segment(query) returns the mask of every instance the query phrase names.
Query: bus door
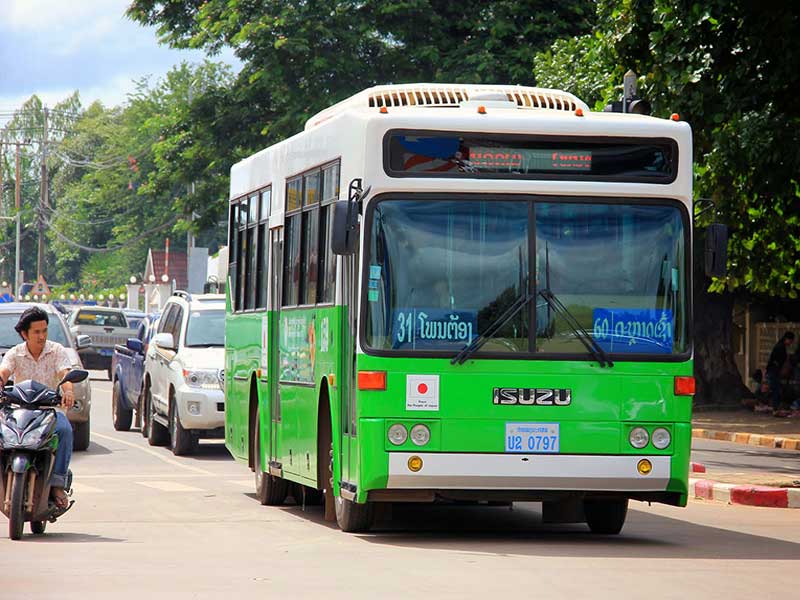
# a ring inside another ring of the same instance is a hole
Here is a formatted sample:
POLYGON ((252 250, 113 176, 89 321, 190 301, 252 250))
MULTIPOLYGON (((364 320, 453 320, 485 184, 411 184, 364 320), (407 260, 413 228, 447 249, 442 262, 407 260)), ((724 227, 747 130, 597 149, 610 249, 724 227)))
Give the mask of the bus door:
POLYGON ((341 407, 340 414, 342 435, 341 452, 341 482, 356 483, 358 475, 358 447, 356 441, 356 396, 357 390, 355 373, 356 365, 356 349, 355 345, 358 310, 358 251, 352 255, 342 257, 343 274, 342 279, 343 290, 342 299, 344 307, 341 326, 343 350, 341 356, 342 363, 341 368, 343 386, 341 392, 341 407))
POLYGON ((270 423, 269 460, 273 462, 280 453, 279 441, 281 413, 280 406, 280 358, 279 333, 282 286, 283 260, 283 227, 270 230, 270 295, 271 301, 269 330, 269 375, 270 423))

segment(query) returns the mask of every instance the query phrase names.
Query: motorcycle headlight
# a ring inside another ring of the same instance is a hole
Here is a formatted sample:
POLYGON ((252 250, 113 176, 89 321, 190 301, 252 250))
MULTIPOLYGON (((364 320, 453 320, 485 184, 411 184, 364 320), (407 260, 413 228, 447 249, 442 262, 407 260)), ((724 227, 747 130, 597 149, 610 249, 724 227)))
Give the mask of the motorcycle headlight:
POLYGON ((16 431, 7 426, 5 423, 0 423, 0 445, 15 445, 19 444, 19 438, 16 431))
POLYGON ((219 389, 221 385, 219 375, 219 371, 215 369, 199 369, 191 370, 183 369, 183 375, 187 385, 194 388, 205 389, 219 389))

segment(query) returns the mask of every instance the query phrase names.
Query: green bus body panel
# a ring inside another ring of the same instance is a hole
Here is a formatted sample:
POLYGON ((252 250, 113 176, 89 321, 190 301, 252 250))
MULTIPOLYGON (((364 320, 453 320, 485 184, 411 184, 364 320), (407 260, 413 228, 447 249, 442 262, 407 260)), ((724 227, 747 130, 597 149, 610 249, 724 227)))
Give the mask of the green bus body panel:
POLYGON ((329 380, 338 381, 341 359, 337 340, 341 339, 341 307, 321 307, 284 309, 279 314, 280 324, 276 325, 280 350, 276 361, 267 353, 262 354, 262 339, 273 340, 274 312, 265 311, 228 314, 226 321, 226 394, 225 435, 226 447, 235 459, 251 464, 251 436, 255 430, 252 390, 256 388, 261 432, 262 466, 274 461, 281 463, 285 478, 313 487, 317 487, 317 448, 319 401, 323 386, 328 390, 334 434, 333 439, 335 456, 339 456, 339 438, 335 432, 340 430, 338 387, 329 384, 329 380), (275 380, 279 388, 280 418, 272 428, 271 420, 272 384, 275 380), (305 370, 298 368, 298 363, 310 367, 305 370), (296 337, 289 340, 288 330, 296 337), (309 349, 312 341, 315 347, 314 352, 309 349))
POLYGON ((666 490, 683 495, 682 505, 688 490, 688 468, 691 443, 691 397, 674 396, 674 377, 692 375, 693 362, 661 363, 616 361, 614 368, 601 368, 595 361, 567 361, 471 360, 463 365, 451 365, 449 359, 391 358, 359 355, 358 370, 387 371, 387 389, 383 391, 365 391, 358 394, 360 476, 356 482, 359 501, 365 501, 369 490, 386 488, 389 452, 503 453, 506 422, 558 422, 560 426, 560 453, 594 455, 639 454, 671 456, 671 479, 666 490), (493 396, 494 387, 571 389, 571 405, 565 406, 494 405, 493 396), (439 375, 439 411, 406 410, 406 376, 411 375, 439 375), (634 449, 627 440, 630 430, 637 425, 666 427, 672 434, 672 443, 664 450, 657 450, 651 444, 642 450, 634 449), (408 428, 417 422, 429 425, 432 440, 424 447, 414 446, 410 440, 399 446, 393 446, 387 439, 388 427, 395 423, 403 423, 408 428))
POLYGON ((280 461, 284 478, 315 487, 322 487, 317 480, 317 460, 319 399, 324 385, 328 391, 333 428, 334 488, 336 495, 342 481, 356 486, 358 502, 366 501, 368 491, 386 488, 390 452, 503 453, 506 422, 556 422, 560 424, 560 453, 595 455, 645 454, 671 456, 671 478, 666 490, 680 495, 679 504, 684 505, 688 494, 688 474, 691 439, 691 397, 673 395, 674 377, 692 375, 693 362, 616 362, 614 368, 602 368, 592 360, 581 361, 472 359, 463 365, 451 365, 449 359, 380 357, 362 354, 357 356, 356 370, 387 372, 387 390, 355 393, 356 432, 344 433, 342 365, 345 359, 340 353, 344 312, 341 306, 282 309, 277 326, 270 312, 229 314, 226 323, 226 446, 237 460, 249 462, 253 411, 251 392, 255 385, 261 418, 261 465, 280 461), (570 389, 570 406, 494 405, 493 392, 496 387, 570 389), (406 379, 408 375, 439 375, 439 411, 406 410, 406 379), (638 451, 628 443, 628 432, 636 425, 665 426, 672 434, 672 444, 661 452, 650 445, 638 451), (429 425, 432 440, 422 448, 409 442, 395 447, 387 439, 388 427, 395 423, 429 425), (270 341, 275 325, 280 345, 278 360, 262 358, 262 335, 270 341), (272 378, 279 377, 280 419, 273 428, 270 417, 272 378))

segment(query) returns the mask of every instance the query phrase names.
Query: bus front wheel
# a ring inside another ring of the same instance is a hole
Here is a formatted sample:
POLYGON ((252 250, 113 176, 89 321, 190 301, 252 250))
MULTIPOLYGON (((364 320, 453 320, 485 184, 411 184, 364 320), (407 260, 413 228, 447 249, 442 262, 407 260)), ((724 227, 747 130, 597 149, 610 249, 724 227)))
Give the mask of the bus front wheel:
POLYGON ((374 511, 372 503, 369 502, 361 504, 345 499, 340 495, 335 498, 336 520, 341 530, 348 533, 359 533, 368 531, 372 526, 374 522, 374 511))
POLYGON ((605 499, 588 499, 584 501, 584 512, 587 523, 592 533, 596 534, 611 535, 615 535, 619 533, 624 525, 627 513, 628 503, 628 498, 609 498, 605 499))

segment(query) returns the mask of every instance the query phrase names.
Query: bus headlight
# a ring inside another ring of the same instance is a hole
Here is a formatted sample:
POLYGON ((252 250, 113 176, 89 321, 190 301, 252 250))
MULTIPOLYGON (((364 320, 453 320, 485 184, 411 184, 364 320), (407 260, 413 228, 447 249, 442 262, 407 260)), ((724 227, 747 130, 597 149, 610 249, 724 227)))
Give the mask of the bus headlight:
POLYGON ((642 427, 636 427, 631 430, 629 437, 629 442, 634 448, 641 449, 648 445, 649 439, 649 435, 646 429, 642 427))
POLYGON ((671 436, 669 431, 665 428, 660 428, 654 429, 652 436, 652 440, 653 446, 660 450, 662 450, 668 447, 671 441, 671 436))
POLYGON ((390 426, 388 430, 388 438, 390 442, 394 445, 402 445, 407 441, 408 437, 408 432, 405 426, 401 424, 395 424, 390 426))
POLYGON ((430 440, 430 430, 426 425, 422 424, 417 424, 412 427, 410 434, 411 439, 414 444, 418 446, 423 446, 427 444, 430 440))

